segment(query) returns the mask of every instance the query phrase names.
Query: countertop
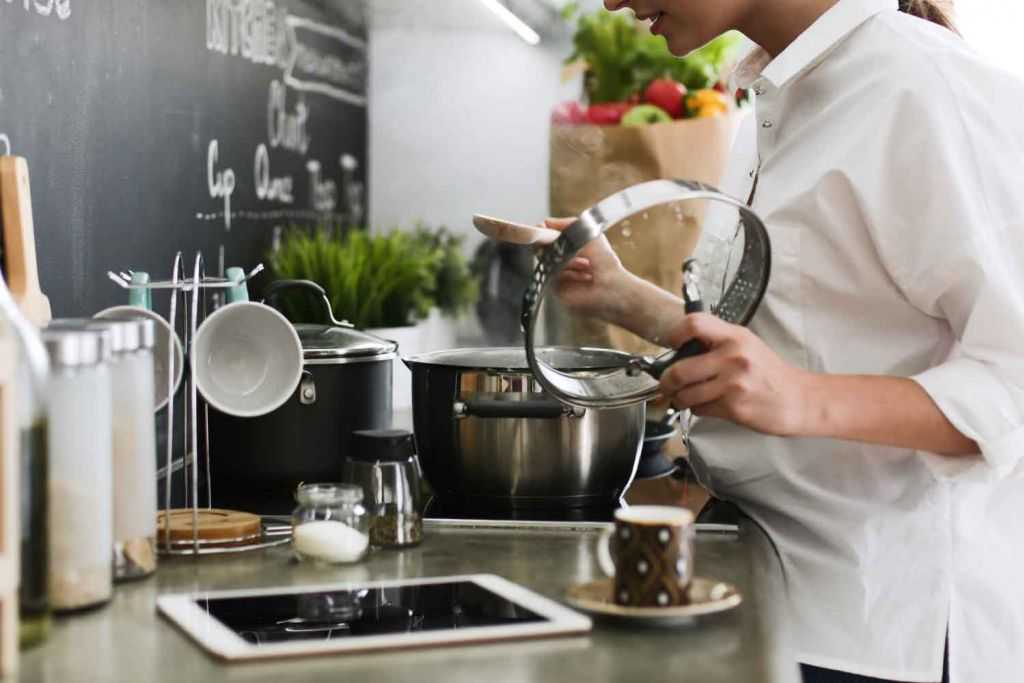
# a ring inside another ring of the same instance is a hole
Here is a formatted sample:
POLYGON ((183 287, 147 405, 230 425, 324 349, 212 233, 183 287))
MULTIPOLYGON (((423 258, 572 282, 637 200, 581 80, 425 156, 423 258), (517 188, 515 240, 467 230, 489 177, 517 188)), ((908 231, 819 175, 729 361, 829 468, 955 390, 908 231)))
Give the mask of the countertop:
POLYGON ((227 556, 164 559, 154 578, 118 587, 113 603, 93 611, 56 619, 49 642, 22 655, 20 681, 269 681, 429 681, 491 683, 506 681, 699 681, 703 683, 789 680, 796 674, 784 665, 782 630, 774 609, 781 603, 782 577, 769 542, 755 526, 743 523, 740 535, 698 535, 696 573, 736 584, 745 602, 732 612, 705 619, 694 626, 670 629, 642 629, 597 623, 591 635, 577 638, 238 664, 227 664, 211 657, 155 612, 155 599, 158 594, 198 590, 278 586, 471 573, 495 573, 558 600, 571 583, 599 577, 595 556, 596 532, 579 531, 494 531, 430 528, 421 547, 404 551, 376 551, 364 564, 328 569, 292 562, 287 546, 227 556))

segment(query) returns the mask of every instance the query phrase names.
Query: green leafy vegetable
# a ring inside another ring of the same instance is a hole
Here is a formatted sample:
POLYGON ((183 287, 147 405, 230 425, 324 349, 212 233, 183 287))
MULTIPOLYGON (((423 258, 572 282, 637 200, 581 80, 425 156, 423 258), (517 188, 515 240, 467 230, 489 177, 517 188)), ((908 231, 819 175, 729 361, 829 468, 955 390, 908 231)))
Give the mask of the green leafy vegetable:
MULTIPOLYGON (((587 99, 591 104, 624 101, 641 92, 652 80, 667 77, 685 85, 690 91, 711 87, 718 82, 720 70, 732 56, 741 40, 740 34, 733 32, 722 35, 701 48, 680 59, 671 54, 663 37, 653 35, 630 15, 601 10, 590 14, 578 14, 573 53, 566 61, 570 63, 582 60, 588 65, 584 83, 587 99)), ((566 17, 576 16, 579 9, 571 5, 566 8, 566 17)))

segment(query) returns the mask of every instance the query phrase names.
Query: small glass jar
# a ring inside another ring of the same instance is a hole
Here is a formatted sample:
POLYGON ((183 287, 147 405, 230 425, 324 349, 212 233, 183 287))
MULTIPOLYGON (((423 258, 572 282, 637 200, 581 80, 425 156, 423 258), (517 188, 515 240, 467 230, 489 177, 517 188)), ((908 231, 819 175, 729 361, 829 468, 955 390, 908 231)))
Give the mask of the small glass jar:
POLYGON ((363 492, 359 486, 329 483, 325 484, 302 484, 297 487, 295 495, 298 506, 292 514, 293 532, 292 546, 296 557, 301 560, 331 564, 344 564, 358 562, 364 558, 369 547, 369 527, 367 514, 362 504, 363 492))

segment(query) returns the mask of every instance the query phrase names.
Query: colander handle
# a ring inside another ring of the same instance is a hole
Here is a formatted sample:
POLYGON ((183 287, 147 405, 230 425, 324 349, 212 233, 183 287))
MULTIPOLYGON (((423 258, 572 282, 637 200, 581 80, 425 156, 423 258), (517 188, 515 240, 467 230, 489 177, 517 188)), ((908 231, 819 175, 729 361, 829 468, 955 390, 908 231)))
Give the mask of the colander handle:
MULTIPOLYGON (((674 352, 662 356, 652 362, 645 364, 642 369, 656 379, 660 379, 666 370, 673 365, 685 359, 700 355, 708 351, 707 346, 698 339, 691 339, 674 352)), ((704 307, 701 299, 686 302, 686 314, 703 313, 704 307)))
POLYGON ((666 370, 673 365, 685 359, 697 356, 707 352, 708 349, 704 343, 697 339, 692 339, 685 344, 670 355, 664 356, 644 368, 646 372, 656 379, 660 379, 666 370))

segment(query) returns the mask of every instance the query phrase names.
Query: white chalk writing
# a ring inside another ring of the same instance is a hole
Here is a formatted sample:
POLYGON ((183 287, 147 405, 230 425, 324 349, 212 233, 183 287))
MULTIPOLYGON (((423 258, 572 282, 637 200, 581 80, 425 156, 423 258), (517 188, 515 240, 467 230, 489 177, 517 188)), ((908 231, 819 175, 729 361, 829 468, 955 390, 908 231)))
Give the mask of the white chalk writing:
MULTIPOLYGON (((304 220, 316 221, 325 219, 342 220, 346 217, 340 213, 328 213, 320 212, 310 209, 286 209, 248 210, 233 210, 231 215, 235 218, 257 221, 304 220)), ((224 217, 224 211, 207 213, 199 212, 195 214, 196 220, 207 222, 221 221, 224 217)))
POLYGON ((209 50, 232 56, 240 56, 254 63, 283 66, 287 64, 289 53, 285 9, 278 7, 273 0, 206 0, 206 45, 209 50))
POLYGON ((223 170, 216 170, 219 156, 219 145, 217 140, 212 140, 208 148, 207 169, 208 185, 211 198, 223 198, 224 206, 225 229, 231 230, 231 197, 234 193, 236 181, 234 171, 230 168, 223 170))
POLYGON ((285 74, 285 83, 293 89, 320 93, 339 100, 362 106, 366 105, 366 97, 362 93, 366 75, 365 52, 366 46, 365 42, 338 28, 322 25, 310 20, 289 15, 286 20, 292 34, 292 51, 285 74), (334 45, 350 55, 350 59, 344 59, 335 54, 325 54, 302 39, 305 32, 322 39, 334 41, 334 45))
POLYGON ((311 138, 307 130, 307 123, 309 116, 309 110, 305 102, 301 100, 297 103, 293 115, 287 112, 287 88, 280 82, 274 79, 271 83, 268 105, 268 125, 269 141, 272 148, 281 147, 304 154, 308 151, 311 142, 311 138))
POLYGON ((10 155, 12 149, 9 137, 5 133, 0 133, 0 156, 10 155))
POLYGON ((254 165, 254 173, 257 196, 259 200, 274 201, 289 204, 294 203, 293 188, 293 179, 289 176, 271 178, 269 153, 266 145, 261 143, 256 150, 254 165))
POLYGON ((320 161, 311 160, 306 163, 310 181, 310 205, 318 211, 332 211, 336 208, 338 199, 337 183, 333 180, 322 178, 322 171, 320 161))
POLYGON ((6 0, 6 4, 21 4, 25 12, 34 12, 41 16, 48 17, 52 15, 63 21, 68 19, 71 15, 71 0, 6 0))

